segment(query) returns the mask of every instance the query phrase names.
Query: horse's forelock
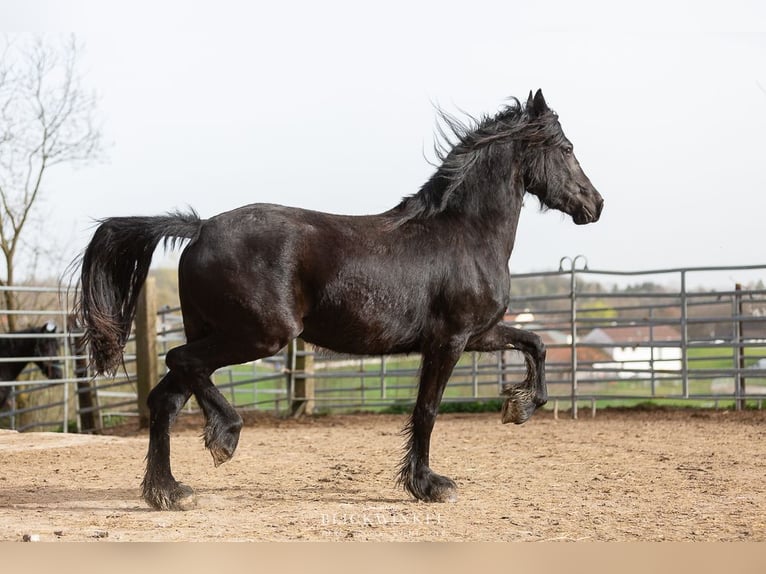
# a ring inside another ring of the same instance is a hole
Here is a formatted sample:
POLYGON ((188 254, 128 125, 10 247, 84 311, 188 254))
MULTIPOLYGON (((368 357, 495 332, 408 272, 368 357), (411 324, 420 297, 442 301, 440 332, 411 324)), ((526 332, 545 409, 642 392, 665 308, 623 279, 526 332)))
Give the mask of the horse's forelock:
POLYGON ((511 102, 503 107, 495 116, 485 116, 478 120, 466 114, 466 119, 461 119, 440 109, 440 119, 449 130, 449 135, 441 125, 438 129, 440 138, 437 143, 438 157, 442 162, 442 166, 448 170, 453 170, 463 164, 473 163, 473 158, 465 158, 494 144, 517 140, 528 145, 550 147, 561 146, 566 140, 559 123, 557 114, 550 109, 542 114, 534 115, 514 97, 511 102))
POLYGON ((565 143, 566 139, 557 116, 554 112, 551 111, 535 118, 530 118, 525 127, 524 134, 524 140, 528 145, 545 148, 554 147, 559 147, 565 143))

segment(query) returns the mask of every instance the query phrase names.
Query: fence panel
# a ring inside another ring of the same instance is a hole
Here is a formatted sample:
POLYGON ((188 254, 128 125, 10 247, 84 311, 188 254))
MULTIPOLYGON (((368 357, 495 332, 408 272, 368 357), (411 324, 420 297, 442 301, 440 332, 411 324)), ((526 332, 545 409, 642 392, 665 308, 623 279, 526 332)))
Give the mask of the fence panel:
POLYGON ((523 283, 535 284, 545 277, 568 284, 568 292, 531 296, 512 292, 509 318, 523 327, 539 332, 549 347, 547 371, 551 398, 568 401, 576 418, 578 402, 601 400, 693 401, 697 404, 714 405, 722 401, 735 401, 736 408, 743 408, 748 400, 759 406, 766 394, 766 292, 763 288, 764 266, 689 268, 628 272, 588 270, 585 258, 564 258, 557 272, 515 275, 516 291, 528 292, 523 283), (690 289, 691 280, 732 284, 732 289, 690 289), (603 282, 624 282, 639 280, 639 283, 618 289, 603 289, 603 282), (751 284, 760 286, 745 288, 730 279, 740 275, 744 278, 759 278, 751 284), (569 297, 569 309, 561 304, 564 297, 569 297), (671 287, 657 288, 670 282, 671 287))
MULTIPOLYGON (((564 404, 576 418, 578 403, 615 404, 644 401, 673 402, 711 406, 725 402, 739 408, 761 404, 766 395, 766 293, 761 278, 766 277, 766 266, 690 268, 649 271, 601 271, 588 269, 585 257, 563 258, 557 271, 513 275, 510 309, 504 320, 541 334, 548 350, 546 370, 551 405, 564 404), (732 287, 705 290, 689 287, 706 281, 732 287), (749 286, 734 283, 751 279, 749 286)), ((212 376, 220 391, 239 409, 268 411, 280 414, 308 411, 333 412, 410 408, 416 397, 419 356, 354 357, 293 348, 291 353, 286 349, 271 358, 221 369, 212 376)), ((31 430, 93 431, 139 415, 136 384, 136 350, 133 336, 127 344, 124 363, 116 377, 94 377, 88 371, 85 350, 77 346, 82 331, 69 319, 72 293, 49 287, 14 288, 26 302, 24 311, 0 312, 0 317, 14 315, 19 325, 56 321, 64 370, 64 378, 57 381, 34 375, 31 366, 19 381, 0 381, 1 386, 12 388, 6 407, 0 411, 0 428, 31 430)), ((466 354, 457 365, 444 396, 444 403, 498 401, 503 383, 524 380, 525 366, 519 352, 466 354)), ((157 313, 157 352, 162 376, 167 350, 184 342, 180 309, 162 308, 157 313)), ((199 411, 193 397, 184 408, 188 412, 199 411)), ((15 335, 0 333, 0 344, 15 335)))

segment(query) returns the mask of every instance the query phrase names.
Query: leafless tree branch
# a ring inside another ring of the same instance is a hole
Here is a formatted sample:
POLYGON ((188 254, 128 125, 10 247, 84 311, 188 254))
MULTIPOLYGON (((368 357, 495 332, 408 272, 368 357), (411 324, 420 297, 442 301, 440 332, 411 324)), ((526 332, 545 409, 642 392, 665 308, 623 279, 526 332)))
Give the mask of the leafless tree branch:
MULTIPOLYGON (((83 89, 78 71, 79 47, 73 35, 62 42, 39 37, 32 40, 12 39, 6 36, 0 47, 0 260, 5 261, 5 270, 0 269, 0 284, 14 285, 15 260, 20 240, 42 194, 48 192, 45 188, 46 174, 51 167, 61 164, 83 164, 97 159, 101 153, 101 132, 96 126, 95 117, 97 97, 83 89)), ((14 302, 6 296, 7 308, 14 308, 14 302)))

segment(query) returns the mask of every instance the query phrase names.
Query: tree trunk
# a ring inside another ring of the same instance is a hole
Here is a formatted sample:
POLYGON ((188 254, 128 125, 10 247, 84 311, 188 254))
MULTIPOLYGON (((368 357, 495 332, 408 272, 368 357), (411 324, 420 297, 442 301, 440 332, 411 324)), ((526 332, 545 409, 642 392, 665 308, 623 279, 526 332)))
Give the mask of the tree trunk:
POLYGON ((15 331, 17 328, 16 316, 12 313, 18 308, 17 302, 16 293, 11 290, 14 284, 14 255, 12 249, 8 250, 7 245, 4 250, 7 271, 5 281, 5 287, 8 289, 3 292, 6 312, 5 316, 7 327, 7 331, 15 331))

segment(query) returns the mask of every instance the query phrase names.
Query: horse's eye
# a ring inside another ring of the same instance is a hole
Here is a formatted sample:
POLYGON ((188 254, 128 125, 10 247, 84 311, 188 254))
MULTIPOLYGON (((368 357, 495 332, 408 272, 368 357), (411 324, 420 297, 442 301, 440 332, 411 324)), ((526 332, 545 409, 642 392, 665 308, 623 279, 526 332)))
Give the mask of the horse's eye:
POLYGON ((571 156, 573 151, 573 148, 570 146, 568 146, 563 149, 563 152, 565 156, 571 156))

